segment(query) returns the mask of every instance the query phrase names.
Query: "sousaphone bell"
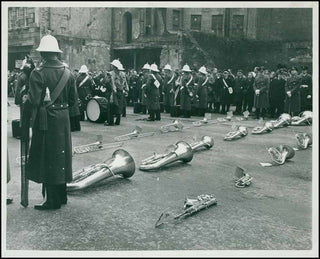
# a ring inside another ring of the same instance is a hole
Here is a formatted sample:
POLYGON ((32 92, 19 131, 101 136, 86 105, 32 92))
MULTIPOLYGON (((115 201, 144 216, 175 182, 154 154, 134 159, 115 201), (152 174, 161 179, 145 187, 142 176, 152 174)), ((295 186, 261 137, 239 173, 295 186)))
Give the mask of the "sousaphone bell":
POLYGON ((282 113, 284 114, 281 114, 277 120, 270 121, 273 123, 275 129, 276 128, 286 127, 288 126, 292 123, 291 122, 292 119, 290 115, 286 113, 282 113))

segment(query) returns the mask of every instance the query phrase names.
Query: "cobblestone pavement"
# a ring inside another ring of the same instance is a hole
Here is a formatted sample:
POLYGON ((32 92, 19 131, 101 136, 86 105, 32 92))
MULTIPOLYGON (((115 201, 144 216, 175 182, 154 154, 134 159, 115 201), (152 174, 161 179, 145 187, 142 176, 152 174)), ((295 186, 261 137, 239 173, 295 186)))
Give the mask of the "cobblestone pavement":
MULTIPOLYGON (((262 167, 258 162, 271 162, 265 147, 281 144, 296 145, 294 136, 296 132, 311 132, 313 128, 308 126, 283 128, 264 135, 252 135, 250 130, 260 122, 251 119, 242 123, 235 120, 237 124, 248 125, 249 134, 245 138, 228 142, 223 140, 224 135, 231 130, 232 122, 192 128, 192 122, 202 118, 181 119, 185 126, 191 126, 181 132, 160 134, 158 128, 173 121, 167 114, 163 114, 161 121, 151 123, 140 119, 146 116, 132 113, 132 107, 128 107, 127 117, 122 119, 121 126, 109 127, 87 121, 81 122, 82 131, 72 133, 73 146, 95 142, 97 134, 101 134, 105 143, 114 141, 113 137, 131 132, 136 125, 142 126, 144 132, 156 131, 154 136, 126 141, 122 147, 132 155, 136 164, 136 172, 130 179, 123 179, 119 176, 109 178, 85 190, 70 193, 67 205, 56 211, 38 211, 33 209, 33 205, 42 201, 41 192, 41 185, 30 182, 29 191, 29 207, 23 208, 20 204, 20 166, 14 161, 19 154, 19 140, 12 137, 11 120, 18 118, 19 112, 11 97, 8 109, 8 146, 12 179, 7 186, 8 197, 13 198, 13 204, 7 206, 7 225, 6 246, 8 250, 165 250, 218 250, 223 249, 278 250, 289 249, 306 250, 312 248, 312 213, 312 149, 297 151, 293 159, 280 166, 262 167), (179 140, 190 142, 200 139, 204 135, 214 136, 214 147, 209 150, 195 153, 192 161, 186 164, 178 163, 156 172, 143 172, 138 169, 141 160, 149 156, 154 152, 163 153, 167 146, 179 140), (176 223, 169 222, 156 229, 155 224, 162 211, 168 208, 173 214, 182 210, 185 196, 189 197, 212 193, 217 197, 218 204, 176 223), (236 166, 242 166, 253 178, 252 185, 242 189, 236 188, 234 184, 236 166)), ((73 171, 109 159, 115 149, 106 150, 73 156, 73 171)), ((214 113, 214 119, 221 116, 214 113)))

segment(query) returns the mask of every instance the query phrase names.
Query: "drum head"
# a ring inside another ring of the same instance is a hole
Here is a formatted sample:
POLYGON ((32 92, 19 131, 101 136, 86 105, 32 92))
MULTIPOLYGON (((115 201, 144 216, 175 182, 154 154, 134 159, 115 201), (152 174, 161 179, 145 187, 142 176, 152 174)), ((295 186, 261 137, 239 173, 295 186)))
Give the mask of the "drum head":
POLYGON ((92 99, 88 102, 87 107, 87 116, 90 121, 97 121, 99 119, 100 113, 100 106, 96 99, 92 99))

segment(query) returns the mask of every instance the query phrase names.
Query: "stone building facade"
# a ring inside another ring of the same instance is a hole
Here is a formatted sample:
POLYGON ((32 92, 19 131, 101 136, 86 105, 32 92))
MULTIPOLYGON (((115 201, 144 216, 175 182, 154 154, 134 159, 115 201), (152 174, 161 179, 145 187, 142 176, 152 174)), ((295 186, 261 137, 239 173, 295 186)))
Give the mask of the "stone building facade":
MULTIPOLYGON (((211 64, 218 66, 223 63, 219 58, 209 54, 211 50, 216 51, 217 45, 205 47, 192 36, 193 32, 212 36, 221 41, 225 40, 251 42, 259 41, 268 42, 272 41, 281 42, 280 51, 286 54, 282 57, 287 62, 298 55, 306 56, 311 55, 312 43, 312 9, 293 8, 289 9, 280 8, 276 9, 237 8, 93 8, 9 7, 8 45, 9 51, 9 69, 13 69, 26 54, 30 54, 35 60, 39 62, 39 55, 35 50, 40 42, 40 38, 49 30, 58 39, 60 47, 63 51, 61 58, 73 69, 79 69, 82 64, 86 64, 90 70, 105 70, 110 68, 110 59, 119 58, 126 68, 132 68, 139 69, 147 62, 151 63, 155 62, 162 67, 168 62, 174 68, 181 68, 184 63, 193 63, 183 40, 186 36, 194 47, 195 56, 201 55, 205 57, 197 63, 210 59, 211 64)), ((266 49, 261 49, 261 53, 253 54, 263 56, 266 49)), ((245 58, 247 53, 240 53, 245 58)), ((228 51, 222 55, 229 55, 228 51)))

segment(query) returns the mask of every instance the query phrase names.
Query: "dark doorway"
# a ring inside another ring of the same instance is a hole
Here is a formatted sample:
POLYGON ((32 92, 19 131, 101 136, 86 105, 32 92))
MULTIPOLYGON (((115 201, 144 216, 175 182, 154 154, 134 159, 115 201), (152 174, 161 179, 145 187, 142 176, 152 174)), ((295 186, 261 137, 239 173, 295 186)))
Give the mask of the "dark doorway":
POLYGON ((131 13, 127 12, 126 12, 123 17, 124 31, 124 35, 125 43, 131 43, 132 41, 132 17, 131 13))

